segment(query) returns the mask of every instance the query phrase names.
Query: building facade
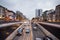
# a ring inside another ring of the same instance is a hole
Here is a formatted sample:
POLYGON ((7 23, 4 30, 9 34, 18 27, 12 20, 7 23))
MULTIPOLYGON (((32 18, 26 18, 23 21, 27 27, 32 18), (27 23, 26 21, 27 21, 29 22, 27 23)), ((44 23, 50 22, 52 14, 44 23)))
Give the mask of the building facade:
POLYGON ((52 8, 51 10, 47 10, 43 12, 42 17, 43 17, 43 21, 47 21, 51 22, 55 21, 55 12, 52 8))
POLYGON ((54 11, 50 13, 49 13, 47 17, 47 20, 50 22, 55 22, 55 11, 54 11))
POLYGON ((5 17, 5 8, 4 7, 0 5, 0 19, 4 19, 5 17))
POLYGON ((15 12, 11 11, 12 10, 5 9, 5 14, 6 14, 5 16, 5 20, 10 21, 14 21, 15 19, 15 12))
POLYGON ((16 11, 16 15, 17 17, 16 18, 18 22, 20 20, 21 21, 27 18, 23 15, 24 14, 19 11, 16 11))
POLYGON ((40 17, 42 13, 42 9, 36 9, 36 15, 35 13, 36 17, 40 17))
POLYGON ((60 5, 57 5, 55 11, 55 16, 56 14, 55 18, 56 16, 56 21, 59 22, 60 22, 60 5))
POLYGON ((48 10, 44 11, 42 15, 43 19, 43 21, 47 21, 47 14, 48 10))
POLYGON ((7 8, 4 7, 0 5, 0 20, 7 21, 8 21, 12 20, 10 21, 15 20, 15 14, 14 16, 15 12, 12 11, 7 9, 7 8))
POLYGON ((19 12, 21 11, 16 11, 16 13, 11 10, 8 9, 0 5, 0 22, 2 20, 7 22, 8 20, 8 22, 11 21, 19 21, 27 19, 26 18, 23 14, 24 13, 19 12))

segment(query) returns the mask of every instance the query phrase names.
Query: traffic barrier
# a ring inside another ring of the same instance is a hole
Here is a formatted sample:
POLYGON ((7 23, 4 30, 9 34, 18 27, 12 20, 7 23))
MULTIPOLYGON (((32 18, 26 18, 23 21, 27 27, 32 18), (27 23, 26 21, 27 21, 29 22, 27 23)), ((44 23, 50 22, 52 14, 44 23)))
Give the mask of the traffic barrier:
POLYGON ((56 24, 49 23, 43 22, 39 22, 37 23, 48 25, 53 27, 60 28, 60 25, 56 24))
POLYGON ((37 23, 36 23, 40 28, 45 35, 52 38, 54 40, 60 40, 52 34, 43 27, 37 23))
POLYGON ((22 27, 23 24, 21 25, 13 32, 4 40, 13 40, 13 39, 17 34, 17 30, 22 27))
POLYGON ((22 23, 24 22, 15 22, 11 23, 8 23, 0 24, 0 28, 4 27, 8 27, 8 26, 16 24, 22 23))

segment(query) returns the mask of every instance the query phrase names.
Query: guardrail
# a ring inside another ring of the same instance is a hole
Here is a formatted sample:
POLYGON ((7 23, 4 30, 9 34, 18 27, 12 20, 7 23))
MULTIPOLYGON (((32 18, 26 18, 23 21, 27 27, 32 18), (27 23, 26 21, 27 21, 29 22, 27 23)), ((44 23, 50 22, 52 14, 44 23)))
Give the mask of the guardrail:
POLYGON ((4 40, 13 40, 13 39, 17 34, 17 30, 22 27, 23 24, 21 25, 12 33, 4 40))
POLYGON ((55 27, 60 28, 60 25, 56 24, 49 23, 43 22, 37 22, 39 23, 51 26, 55 27))
POLYGON ((16 24, 22 23, 24 22, 15 22, 11 23, 8 23, 0 24, 0 28, 5 27, 16 24))
POLYGON ((37 23, 36 23, 40 28, 45 35, 52 38, 54 40, 60 40, 52 34, 43 27, 37 23))

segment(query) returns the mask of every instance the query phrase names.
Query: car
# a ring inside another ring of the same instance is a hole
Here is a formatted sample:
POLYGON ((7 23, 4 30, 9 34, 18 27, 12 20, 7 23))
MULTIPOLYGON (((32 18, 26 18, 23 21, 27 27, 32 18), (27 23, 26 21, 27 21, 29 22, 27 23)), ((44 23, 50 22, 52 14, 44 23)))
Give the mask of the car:
POLYGON ((42 40, 42 38, 36 38, 36 40, 42 40))
POLYGON ((33 27, 34 30, 37 30, 37 27, 33 27))
POLYGON ((26 26, 25 24, 24 26, 26 26))
POLYGON ((26 33, 29 33, 30 31, 30 29, 29 28, 25 28, 26 33))
POLYGON ((46 35, 45 40, 53 40, 51 37, 47 36, 46 35))
POLYGON ((23 28, 19 28, 17 31, 18 35, 22 35, 23 31, 23 28))
POLYGON ((30 26, 29 23, 28 26, 30 26))

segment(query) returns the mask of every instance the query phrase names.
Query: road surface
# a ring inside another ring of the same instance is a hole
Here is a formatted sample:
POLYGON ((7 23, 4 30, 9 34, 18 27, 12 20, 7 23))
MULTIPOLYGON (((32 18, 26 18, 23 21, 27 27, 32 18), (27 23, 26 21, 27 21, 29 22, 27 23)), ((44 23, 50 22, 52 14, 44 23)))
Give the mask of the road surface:
POLYGON ((32 30, 33 28, 32 32, 33 30, 33 36, 34 40, 36 40, 36 38, 41 38, 43 40, 45 36, 43 32, 41 30, 38 25, 34 24, 32 24, 32 30), (33 26, 34 27, 38 28, 36 29, 38 30, 34 30, 33 26))
POLYGON ((33 40, 32 33, 32 29, 30 25, 31 24, 26 23, 21 27, 24 27, 23 33, 21 36, 17 36, 16 34, 16 37, 12 40, 33 40), (30 32, 28 33, 26 33, 26 29, 24 29, 28 27, 30 30, 30 32), (24 25, 25 25, 26 26, 24 26, 24 25))

